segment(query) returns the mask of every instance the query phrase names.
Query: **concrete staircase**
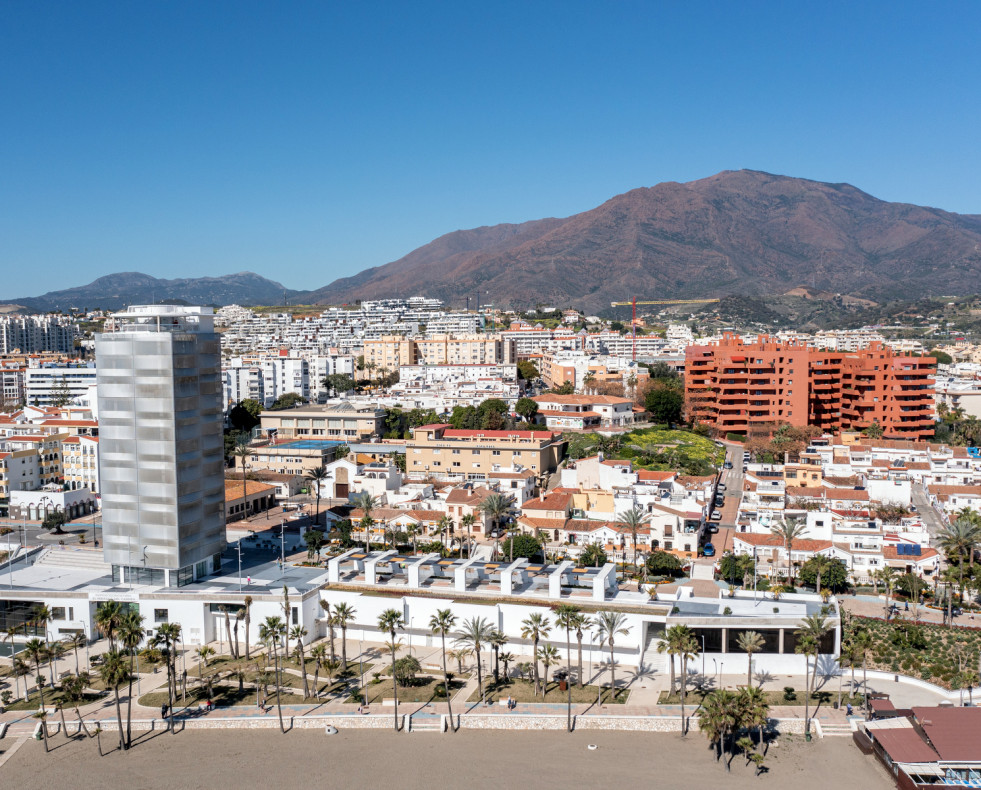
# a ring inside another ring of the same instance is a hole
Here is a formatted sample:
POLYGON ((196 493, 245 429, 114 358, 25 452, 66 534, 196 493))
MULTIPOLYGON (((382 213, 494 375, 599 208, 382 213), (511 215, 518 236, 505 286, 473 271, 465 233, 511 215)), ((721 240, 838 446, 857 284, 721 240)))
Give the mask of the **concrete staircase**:
POLYGON ((443 733, 443 717, 440 715, 424 714, 419 714, 408 717, 408 732, 422 732, 443 733))
POLYGON ((833 721, 821 720, 815 719, 814 722, 821 738, 828 737, 851 737, 853 733, 857 728, 858 723, 865 720, 857 719, 858 720, 833 721))
POLYGON ((34 564, 44 567, 60 568, 93 571, 97 571, 107 575, 111 574, 111 566, 104 562, 101 550, 95 550, 48 548, 37 560, 34 564))
POLYGON ((691 571, 691 580, 702 580, 714 582, 714 560, 709 559, 707 560, 698 560, 693 563, 691 571))

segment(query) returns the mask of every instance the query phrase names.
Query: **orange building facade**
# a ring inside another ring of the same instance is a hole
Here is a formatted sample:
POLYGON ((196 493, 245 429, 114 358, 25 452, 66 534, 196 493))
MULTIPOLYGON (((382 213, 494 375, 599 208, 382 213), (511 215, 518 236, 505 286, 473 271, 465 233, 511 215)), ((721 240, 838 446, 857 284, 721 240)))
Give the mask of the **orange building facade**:
POLYGON ((799 426, 814 425, 823 429, 861 430, 877 422, 888 438, 927 439, 934 433, 935 358, 929 357, 899 356, 880 342, 855 352, 830 352, 814 350, 802 343, 761 336, 756 343, 744 343, 737 335, 726 334, 718 344, 689 346, 686 350, 686 403, 689 416, 714 428, 718 433, 749 433, 754 426, 777 422, 799 426))

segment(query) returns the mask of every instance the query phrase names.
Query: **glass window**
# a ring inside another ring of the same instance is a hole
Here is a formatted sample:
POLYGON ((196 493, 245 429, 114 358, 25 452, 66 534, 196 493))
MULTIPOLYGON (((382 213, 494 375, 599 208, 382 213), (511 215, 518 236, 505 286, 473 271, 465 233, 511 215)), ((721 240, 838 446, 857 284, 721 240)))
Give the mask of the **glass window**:
POLYGON ((169 609, 162 609, 154 608, 154 622, 160 623, 161 622, 169 622, 169 609))
POLYGON ((51 615, 50 620, 65 620, 66 616, 65 607, 51 607, 50 611, 51 615))

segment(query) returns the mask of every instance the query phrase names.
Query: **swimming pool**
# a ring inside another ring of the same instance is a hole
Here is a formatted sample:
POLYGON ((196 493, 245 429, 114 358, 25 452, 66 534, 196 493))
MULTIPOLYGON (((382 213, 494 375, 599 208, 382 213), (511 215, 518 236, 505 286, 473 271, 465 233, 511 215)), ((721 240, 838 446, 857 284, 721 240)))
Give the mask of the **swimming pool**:
POLYGON ((299 440, 291 441, 281 444, 275 446, 279 448, 300 449, 328 449, 346 444, 341 441, 319 440, 313 440, 307 439, 305 440, 299 440))

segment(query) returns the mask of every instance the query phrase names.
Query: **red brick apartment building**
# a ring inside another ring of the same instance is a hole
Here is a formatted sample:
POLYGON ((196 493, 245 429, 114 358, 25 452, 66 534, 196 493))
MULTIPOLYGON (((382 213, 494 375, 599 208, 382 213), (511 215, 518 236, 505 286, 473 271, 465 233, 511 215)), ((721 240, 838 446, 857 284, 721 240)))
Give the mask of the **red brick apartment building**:
POLYGON ((877 421, 888 438, 925 439, 933 435, 934 417, 935 359, 931 357, 900 356, 878 341, 856 352, 822 352, 795 341, 784 342, 762 335, 756 343, 745 344, 737 335, 726 333, 718 344, 694 346, 686 348, 686 400, 689 415, 723 433, 748 433, 754 425, 781 421, 797 426, 814 425, 823 429, 862 430, 877 421))

